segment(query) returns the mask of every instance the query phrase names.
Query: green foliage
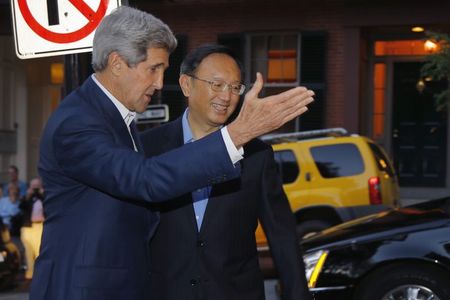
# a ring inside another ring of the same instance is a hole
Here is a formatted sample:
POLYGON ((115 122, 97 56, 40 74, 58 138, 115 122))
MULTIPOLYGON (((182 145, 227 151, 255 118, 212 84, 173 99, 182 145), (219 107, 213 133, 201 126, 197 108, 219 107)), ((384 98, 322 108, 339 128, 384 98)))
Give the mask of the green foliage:
MULTIPOLYGON (((430 77, 434 80, 446 80, 450 82, 450 38, 447 34, 428 31, 426 34, 429 40, 436 42, 439 46, 439 50, 435 53, 426 56, 425 63, 421 70, 421 76, 425 78, 430 77)), ((450 107, 450 91, 448 89, 434 95, 436 102, 437 109, 440 110, 450 107)))

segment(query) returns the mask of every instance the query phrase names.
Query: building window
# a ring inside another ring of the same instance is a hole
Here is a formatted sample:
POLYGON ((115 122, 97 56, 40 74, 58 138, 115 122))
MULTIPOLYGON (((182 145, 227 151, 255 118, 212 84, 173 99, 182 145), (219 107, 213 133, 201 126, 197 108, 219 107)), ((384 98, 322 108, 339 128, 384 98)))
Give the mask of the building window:
POLYGON ((395 41, 376 41, 374 47, 375 56, 393 56, 414 55, 423 55, 430 54, 426 50, 424 46, 425 41, 421 40, 399 40, 395 41))
POLYGON ((298 34, 280 34, 278 35, 262 35, 250 36, 251 58, 250 56, 251 66, 251 73, 254 77, 257 71, 266 73, 266 79, 267 83, 286 83, 294 84, 298 82, 298 58, 299 50, 298 34))
POLYGON ((228 46, 234 51, 245 67, 245 83, 250 89, 256 78, 256 72, 262 73, 265 83, 264 87, 260 94, 262 97, 276 94, 297 86, 302 85, 314 90, 316 95, 314 103, 309 108, 309 112, 288 123, 277 131, 282 132, 288 132, 324 128, 325 100, 325 76, 326 34, 319 32, 272 32, 270 33, 235 33, 218 35, 218 43, 228 46))
POLYGON ((379 141, 383 136, 385 120, 385 104, 386 82, 386 63, 376 63, 374 69, 374 76, 373 80, 374 88, 374 93, 373 97, 374 101, 373 106, 373 133, 372 138, 379 141))

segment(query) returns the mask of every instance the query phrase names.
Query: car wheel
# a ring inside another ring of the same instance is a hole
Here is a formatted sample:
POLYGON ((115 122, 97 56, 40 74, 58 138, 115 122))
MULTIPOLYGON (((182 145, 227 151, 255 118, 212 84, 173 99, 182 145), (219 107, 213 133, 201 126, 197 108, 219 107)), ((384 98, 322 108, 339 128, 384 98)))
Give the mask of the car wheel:
POLYGON ((440 300, 450 299, 450 290, 448 284, 450 281, 450 275, 439 268, 425 265, 413 264, 396 264, 378 270, 367 276, 356 289, 354 300, 398 300, 402 299, 415 300, 423 300, 427 299, 440 300))
POLYGON ((333 225, 325 221, 319 220, 308 220, 297 224, 296 228, 297 236, 301 239, 305 238, 313 234, 321 231, 332 226, 333 225))

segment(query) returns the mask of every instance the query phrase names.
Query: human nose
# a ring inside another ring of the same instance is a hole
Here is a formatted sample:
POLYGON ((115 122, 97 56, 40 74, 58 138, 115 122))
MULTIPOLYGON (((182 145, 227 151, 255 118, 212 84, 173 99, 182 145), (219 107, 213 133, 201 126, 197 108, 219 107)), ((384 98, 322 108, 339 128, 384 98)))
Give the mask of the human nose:
POLYGON ((164 76, 164 72, 159 72, 159 74, 158 74, 156 79, 153 84, 153 85, 157 90, 161 90, 163 86, 164 76))
POLYGON ((219 94, 221 99, 229 101, 232 95, 232 86, 229 84, 225 84, 223 87, 222 91, 219 94))

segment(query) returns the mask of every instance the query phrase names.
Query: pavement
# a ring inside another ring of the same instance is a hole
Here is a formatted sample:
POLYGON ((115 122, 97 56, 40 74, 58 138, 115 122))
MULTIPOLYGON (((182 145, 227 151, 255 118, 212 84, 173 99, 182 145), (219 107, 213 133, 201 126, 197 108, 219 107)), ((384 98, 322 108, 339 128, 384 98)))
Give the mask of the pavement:
POLYGON ((29 294, 27 293, 9 293, 3 294, 4 293, 0 294, 0 299, 3 300, 28 300, 29 298, 29 294))
POLYGON ((280 300, 280 298, 277 293, 276 290, 277 279, 271 279, 269 280, 265 280, 264 284, 265 286, 265 292, 266 300, 280 300))
MULTIPOLYGON (((29 299, 29 295, 28 291, 24 291, 20 289, 27 289, 19 286, 10 291, 0 292, 0 300, 27 300, 29 299)), ((277 280, 275 279, 271 279, 269 280, 265 280, 265 288, 266 300, 280 300, 280 299, 276 292, 276 286, 277 280)))

